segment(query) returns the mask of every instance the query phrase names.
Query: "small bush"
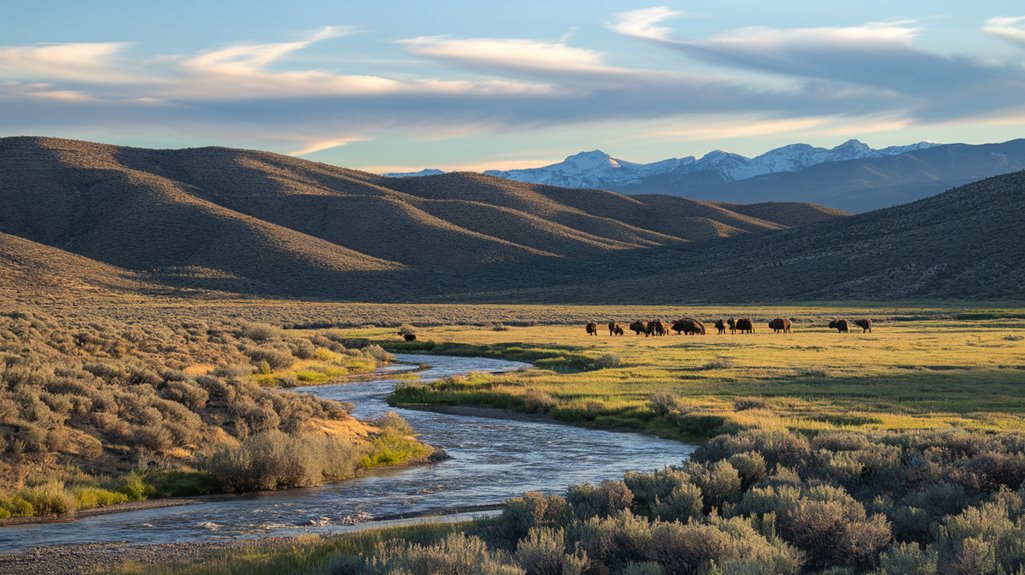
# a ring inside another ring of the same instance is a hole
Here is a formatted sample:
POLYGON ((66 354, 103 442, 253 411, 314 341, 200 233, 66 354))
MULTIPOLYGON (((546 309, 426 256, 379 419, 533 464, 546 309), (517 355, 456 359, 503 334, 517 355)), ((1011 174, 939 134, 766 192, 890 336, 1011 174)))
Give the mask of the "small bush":
POLYGON ((648 401, 648 407, 656 416, 665 417, 674 412, 679 408, 679 399, 675 394, 666 392, 657 392, 650 395, 648 401))
POLYGON ((630 508, 633 502, 633 494, 623 481, 605 480, 596 487, 589 484, 576 485, 569 489, 566 498, 577 517, 583 520, 592 517, 605 517, 618 514, 630 508))
POLYGON ((515 553, 515 557, 520 566, 524 568, 527 575, 581 575, 587 567, 588 563, 585 553, 578 551, 573 554, 565 554, 564 530, 540 527, 531 529, 525 538, 520 540, 515 553))
POLYGON ((295 362, 295 357, 289 352, 275 348, 265 347, 250 348, 246 352, 255 365, 260 365, 264 363, 272 370, 286 369, 292 366, 295 362))
POLYGON ((87 509, 107 506, 129 501, 129 497, 125 493, 117 492, 99 488, 84 487, 80 487, 73 490, 72 491, 78 509, 87 509))
POLYGON ((766 409, 766 403, 763 399, 757 398, 747 397, 745 398, 738 398, 734 400, 734 409, 737 411, 742 411, 756 409, 766 409))
POLYGON ((545 414, 558 405, 557 400, 546 391, 534 388, 527 390, 523 397, 524 407, 525 411, 532 413, 545 414))
POLYGON ((35 515, 61 515, 72 512, 76 509, 75 497, 65 489, 63 483, 55 480, 37 486, 24 488, 19 491, 18 495, 32 506, 35 515))
POLYGON ((732 358, 719 356, 714 358, 705 364, 703 367, 705 370, 728 369, 735 367, 732 358))
POLYGON ((607 353, 595 358, 591 363, 591 369, 596 370, 620 367, 622 363, 622 359, 620 355, 612 353, 607 353))

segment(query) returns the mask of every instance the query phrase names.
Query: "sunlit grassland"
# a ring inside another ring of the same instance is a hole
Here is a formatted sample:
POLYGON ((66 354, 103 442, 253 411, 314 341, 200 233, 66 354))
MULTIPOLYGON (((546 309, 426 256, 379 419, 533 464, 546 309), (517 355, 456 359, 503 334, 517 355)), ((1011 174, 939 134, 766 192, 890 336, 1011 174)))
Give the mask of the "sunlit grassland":
MULTIPOLYGON (((753 335, 710 335, 652 337, 634 336, 610 337, 600 324, 599 337, 587 337, 582 325, 514 327, 500 330, 455 326, 419 329, 421 349, 436 341, 440 353, 472 353, 475 348, 486 354, 529 360, 530 353, 545 354, 549 366, 568 365, 584 365, 602 356, 619 356, 619 367, 601 369, 534 369, 510 375, 477 377, 403 389, 394 397, 398 402, 484 405, 529 411, 543 411, 557 419, 602 427, 638 429, 669 436, 704 434, 740 427, 903 429, 959 427, 989 431, 1025 429, 1025 326, 1013 319, 990 319, 989 311, 965 310, 954 315, 971 319, 894 320, 877 322, 874 333, 839 334, 824 325, 834 310, 801 310, 793 316, 814 318, 796 325, 793 335, 774 334, 760 321, 753 335), (680 396, 680 409, 670 421, 654 416, 647 404, 652 393, 669 392, 680 396)), ((349 335, 383 341, 393 339, 390 331, 382 329, 348 330, 349 335)), ((404 344, 392 343, 389 348, 400 352, 404 344)))

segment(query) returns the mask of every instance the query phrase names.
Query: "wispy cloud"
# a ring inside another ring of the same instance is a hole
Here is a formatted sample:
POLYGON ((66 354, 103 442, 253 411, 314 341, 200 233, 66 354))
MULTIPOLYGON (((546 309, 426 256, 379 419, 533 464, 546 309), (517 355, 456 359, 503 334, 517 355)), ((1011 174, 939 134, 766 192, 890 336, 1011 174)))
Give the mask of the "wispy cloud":
POLYGON ((657 40, 667 40, 672 33, 672 29, 660 25, 663 21, 682 16, 683 13, 664 6, 660 6, 624 12, 616 15, 616 20, 608 26, 615 31, 624 35, 657 40))
POLYGON ((65 80, 109 84, 140 80, 121 67, 116 58, 129 44, 118 42, 104 43, 77 43, 0 46, 0 78, 7 78, 25 80, 65 80))
POLYGON ((1016 17, 997 17, 987 20, 982 29, 985 32, 1012 42, 1025 47, 1025 16, 1020 16, 1016 17))
MULTIPOLYGON (((801 28, 746 27, 724 32, 702 39, 681 39, 657 25, 673 16, 670 12, 662 11, 646 19, 644 26, 633 25, 637 19, 634 12, 623 13, 614 29, 621 33, 655 42, 698 60, 719 66, 807 82, 820 82, 818 89, 834 94, 853 89, 871 90, 890 96, 891 102, 900 102, 907 114, 925 121, 935 121, 990 112, 995 109, 1018 109, 1025 106, 1018 94, 1025 93, 1025 72, 1021 67, 987 64, 966 56, 941 54, 920 50, 913 45, 921 31, 915 21, 871 22, 856 26, 801 28)), ((1017 19, 998 19, 988 26, 990 32, 1015 37, 1017 19)))

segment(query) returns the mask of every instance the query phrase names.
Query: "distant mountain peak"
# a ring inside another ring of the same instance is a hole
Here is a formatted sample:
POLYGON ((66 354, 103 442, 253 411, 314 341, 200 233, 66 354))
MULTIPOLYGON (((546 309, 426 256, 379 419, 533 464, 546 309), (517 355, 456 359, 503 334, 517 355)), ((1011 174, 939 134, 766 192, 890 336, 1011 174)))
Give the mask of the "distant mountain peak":
POLYGON ((411 172, 393 172, 381 174, 387 177, 419 177, 435 175, 440 175, 445 173, 443 170, 431 168, 427 168, 419 171, 411 172))
MULTIPOLYGON (((776 148, 752 158, 720 149, 710 151, 697 160, 692 156, 668 159, 649 163, 637 163, 619 159, 600 149, 579 152, 566 157, 563 161, 543 167, 505 170, 486 170, 485 174, 518 181, 575 188, 615 188, 640 183, 644 178, 669 173, 678 174, 707 173, 716 174, 726 182, 741 180, 767 174, 797 172, 818 164, 898 155, 939 145, 928 141, 902 146, 893 146, 877 150, 857 139, 850 139, 830 149, 812 146, 805 143, 795 143, 776 148)), ((440 170, 424 170, 419 172, 384 175, 405 177, 438 174, 440 170)))

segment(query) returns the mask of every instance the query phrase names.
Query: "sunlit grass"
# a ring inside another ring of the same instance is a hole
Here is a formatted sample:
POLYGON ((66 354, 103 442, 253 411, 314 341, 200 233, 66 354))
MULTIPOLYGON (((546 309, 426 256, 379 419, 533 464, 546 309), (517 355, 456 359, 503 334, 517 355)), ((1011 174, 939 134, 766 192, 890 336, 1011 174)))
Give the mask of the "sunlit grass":
MULTIPOLYGON (((397 402, 481 405, 528 411, 527 393, 542 391, 555 400, 545 411, 556 419, 609 428, 630 428, 672 436, 704 416, 721 417, 741 427, 788 427, 794 429, 929 429, 955 427, 992 431, 1025 429, 1025 330, 1017 320, 988 319, 988 311, 955 314, 969 319, 939 319, 878 322, 874 333, 838 334, 819 321, 796 324, 794 335, 774 334, 760 324, 753 335, 587 337, 582 325, 513 327, 499 332, 488 328, 453 326, 420 329, 419 349, 429 352, 485 355, 529 360, 531 354, 541 358, 539 368, 514 374, 480 377, 425 386, 409 385, 393 397, 397 402), (653 419, 645 404, 653 392, 677 393, 683 407, 674 426, 653 419), (619 367, 593 369, 594 360, 610 353, 620 357, 619 367), (738 409, 734 401, 744 397, 761 398, 764 408, 738 409)), ((352 336, 387 341, 393 336, 385 329, 349 330, 352 336)), ((794 315, 828 317, 831 310, 804 310, 794 315)), ((404 350, 403 344, 392 343, 390 349, 404 350)))

